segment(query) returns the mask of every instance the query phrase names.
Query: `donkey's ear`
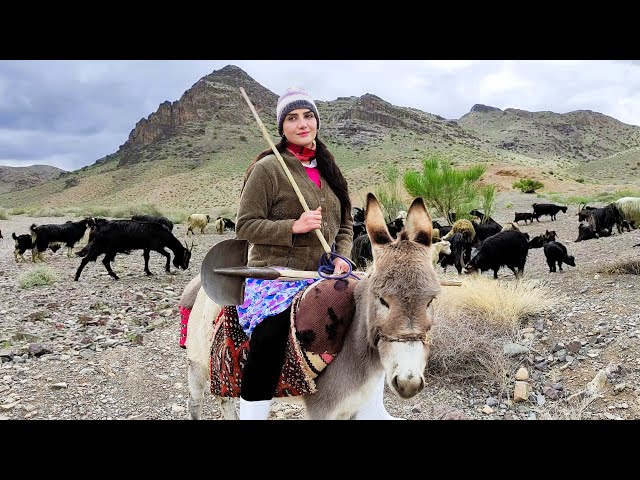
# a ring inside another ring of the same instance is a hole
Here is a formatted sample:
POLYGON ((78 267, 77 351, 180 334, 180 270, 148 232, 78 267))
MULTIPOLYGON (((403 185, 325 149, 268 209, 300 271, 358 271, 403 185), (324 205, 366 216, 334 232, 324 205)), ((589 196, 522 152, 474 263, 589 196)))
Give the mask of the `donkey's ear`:
POLYGON ((373 193, 368 193, 365 214, 365 227, 373 248, 392 242, 392 238, 388 230, 381 207, 377 199, 373 193))
POLYGON ((412 203, 409 209, 405 223, 405 230, 407 233, 409 239, 422 244, 426 246, 430 246, 432 242, 432 220, 422 198, 418 196, 412 203))

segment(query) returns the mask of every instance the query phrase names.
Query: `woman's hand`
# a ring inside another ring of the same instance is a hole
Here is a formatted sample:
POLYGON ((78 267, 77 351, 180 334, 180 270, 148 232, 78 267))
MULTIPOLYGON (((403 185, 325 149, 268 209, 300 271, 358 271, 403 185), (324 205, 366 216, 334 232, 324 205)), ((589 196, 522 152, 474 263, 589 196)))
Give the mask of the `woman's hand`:
POLYGON ((298 220, 293 223, 292 233, 296 234, 300 234, 309 232, 315 229, 321 228, 322 217, 321 212, 322 207, 318 207, 318 209, 314 210, 310 210, 302 213, 298 220))
POLYGON ((335 275, 348 272, 349 270, 349 264, 341 258, 338 257, 333 260, 334 267, 334 271, 333 274, 335 275))

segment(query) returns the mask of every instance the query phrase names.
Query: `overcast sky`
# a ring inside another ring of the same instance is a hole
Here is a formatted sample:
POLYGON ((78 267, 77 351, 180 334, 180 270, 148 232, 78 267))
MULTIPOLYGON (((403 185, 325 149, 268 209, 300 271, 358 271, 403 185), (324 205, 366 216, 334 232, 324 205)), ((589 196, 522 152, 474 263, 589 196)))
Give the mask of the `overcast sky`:
POLYGON ((161 102, 173 102, 202 77, 227 65, 237 65, 259 83, 279 95, 291 85, 304 87, 314 99, 328 101, 341 96, 360 96, 366 93, 374 94, 397 106, 412 107, 450 119, 461 118, 476 103, 505 108, 564 113, 576 110, 592 110, 611 116, 625 123, 640 126, 640 63, 632 61, 541 61, 387 60, 254 60, 194 61, 190 60, 120 61, 70 61, 0 60, 0 165, 23 166, 38 164, 52 165, 67 170, 75 170, 117 151, 137 122, 156 111, 161 102))

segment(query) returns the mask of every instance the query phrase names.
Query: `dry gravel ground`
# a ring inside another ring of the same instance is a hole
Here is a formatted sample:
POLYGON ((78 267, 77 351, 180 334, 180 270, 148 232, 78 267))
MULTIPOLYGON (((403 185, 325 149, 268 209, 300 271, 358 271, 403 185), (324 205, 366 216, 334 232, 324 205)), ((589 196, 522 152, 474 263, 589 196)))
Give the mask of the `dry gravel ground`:
MULTIPOLYGON (((100 261, 87 265, 79 282, 72 281, 81 258, 68 258, 63 250, 46 254, 46 263, 60 278, 54 285, 20 289, 19 277, 34 268, 27 251, 25 264, 14 262, 12 232, 27 233, 30 223, 62 223, 70 218, 30 218, 16 216, 0 221, 0 228, 5 238, 0 243, 0 419, 38 419, 131 419, 182 420, 186 418, 186 351, 178 347, 179 320, 176 304, 184 285, 198 272, 202 259, 213 244, 232 235, 218 236, 210 225, 204 235, 196 234, 191 268, 168 275, 164 271, 164 260, 156 253, 151 253, 151 278, 144 275, 141 251, 116 257, 115 270, 122 278, 117 282, 109 277, 100 261)), ((521 228, 533 236, 552 228, 576 259, 577 267, 565 267, 564 272, 549 274, 542 249, 530 250, 524 277, 541 279, 556 291, 558 303, 554 311, 523 324, 522 336, 531 351, 513 357, 513 370, 503 397, 490 386, 456 382, 430 375, 428 387, 414 398, 404 402, 388 392, 385 402, 390 413, 409 419, 640 419, 640 276, 636 274, 597 274, 597 268, 621 259, 640 259, 640 249, 631 246, 640 242, 640 230, 574 244, 577 233, 576 206, 571 206, 567 214, 559 213, 555 222, 547 217, 521 228), (532 393, 527 402, 512 402, 513 377, 520 366, 527 367, 532 393), (578 395, 602 369, 606 376, 597 395, 588 397, 578 395)), ((527 211, 536 197, 512 192, 500 194, 494 218, 500 222, 512 221, 514 211, 527 211)), ((303 416, 302 408, 293 404, 275 404, 271 419, 297 419, 303 416)), ((212 398, 207 396, 203 418, 218 419, 222 417, 212 398)), ((178 224, 173 232, 184 240, 186 227, 178 224)), ((513 281, 511 271, 502 269, 499 278, 513 281)), ((450 271, 445 275, 454 278, 458 275, 450 271)))

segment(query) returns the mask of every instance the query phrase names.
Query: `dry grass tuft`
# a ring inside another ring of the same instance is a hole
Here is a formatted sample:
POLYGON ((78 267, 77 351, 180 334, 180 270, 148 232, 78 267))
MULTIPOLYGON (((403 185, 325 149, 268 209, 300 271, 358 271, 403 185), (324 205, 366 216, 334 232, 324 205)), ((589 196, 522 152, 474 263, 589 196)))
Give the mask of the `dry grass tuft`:
POLYGON ((599 267, 596 271, 598 273, 610 275, 621 274, 631 274, 640 275, 640 260, 634 259, 624 259, 599 267))
POLYGON ((40 286, 51 285, 59 281, 59 277, 50 267, 44 266, 36 266, 36 267, 22 274, 18 279, 19 286, 23 289, 27 289, 40 286))
POLYGON ((546 311, 555 304, 553 292, 540 282, 532 280, 503 281, 477 275, 465 277, 462 287, 445 287, 441 296, 436 301, 436 324, 432 330, 429 370, 432 375, 441 375, 460 380, 477 380, 491 384, 506 384, 507 373, 511 371, 509 360, 502 351, 505 342, 517 340, 520 326, 530 317, 546 311))
POLYGON ((439 311, 446 315, 462 313, 465 317, 474 317, 479 318, 501 330, 512 331, 518 328, 522 320, 545 311, 555 304, 553 291, 545 286, 542 282, 535 280, 522 279, 518 280, 497 280, 481 275, 470 275, 465 277, 461 287, 444 287, 442 294, 437 300, 437 307, 439 311))

